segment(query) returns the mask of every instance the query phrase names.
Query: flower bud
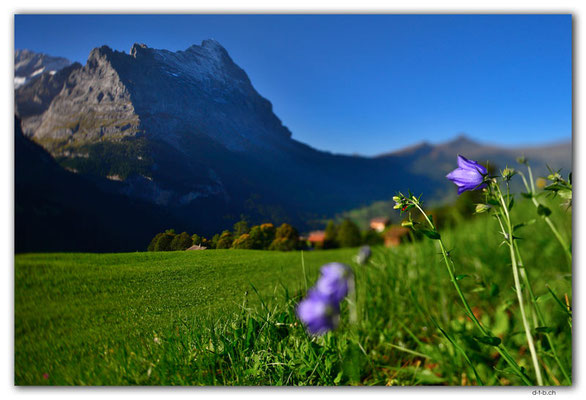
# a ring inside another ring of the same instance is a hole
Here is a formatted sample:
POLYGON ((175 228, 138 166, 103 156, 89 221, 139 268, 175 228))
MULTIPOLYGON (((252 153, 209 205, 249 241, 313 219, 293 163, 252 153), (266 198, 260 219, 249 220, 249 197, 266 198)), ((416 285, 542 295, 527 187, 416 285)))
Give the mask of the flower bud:
POLYGON ((502 178, 508 181, 509 180, 516 174, 516 171, 514 169, 506 167, 501 173, 502 177, 502 178))
POLYGON ((484 204, 480 203, 482 204, 477 204, 475 209, 475 213, 479 214, 487 211, 490 210, 491 206, 487 204, 484 204))
POLYGON ((556 182, 561 180, 562 177, 561 176, 558 172, 557 172, 550 174, 547 178, 548 180, 556 182))
POLYGON ((516 159, 516 161, 520 164, 527 165, 528 161, 528 160, 525 156, 521 156, 516 159))

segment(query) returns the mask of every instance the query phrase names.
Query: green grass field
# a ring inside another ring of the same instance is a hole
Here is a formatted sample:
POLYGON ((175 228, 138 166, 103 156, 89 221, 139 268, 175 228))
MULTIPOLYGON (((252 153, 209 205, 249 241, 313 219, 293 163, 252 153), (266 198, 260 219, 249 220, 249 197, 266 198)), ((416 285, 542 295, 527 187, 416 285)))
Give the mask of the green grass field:
MULTIPOLYGON (((523 382, 513 374, 492 346, 477 341, 475 327, 466 317, 441 260, 436 240, 425 240, 392 248, 375 248, 368 266, 358 266, 351 261, 357 249, 303 252, 286 253, 248 250, 220 250, 193 252, 106 254, 28 254, 15 256, 15 384, 20 385, 432 385, 475 385, 480 383, 458 347, 467 355, 485 385, 519 385, 523 382), (349 323, 347 302, 343 303, 341 323, 337 330, 317 338, 309 337, 295 316, 294 307, 317 276, 320 265, 334 260, 351 264, 356 273, 357 323, 349 323), (444 336, 443 331, 456 343, 456 347, 444 336)), ((442 231, 443 240, 451 249, 459 281, 479 320, 500 338, 530 377, 534 375, 519 315, 508 253, 494 219, 482 214, 453 228, 442 231)), ((571 373, 571 320, 562 304, 571 300, 571 269, 561 249, 528 200, 518 200, 513 217, 519 221, 537 220, 521 230, 520 250, 547 325, 539 327, 528 301, 526 306, 535 329, 536 345, 547 384, 571 384, 554 359, 544 331, 553 338, 560 363, 571 373)), ((571 237, 571 215, 554 202, 552 218, 567 238, 571 237)))

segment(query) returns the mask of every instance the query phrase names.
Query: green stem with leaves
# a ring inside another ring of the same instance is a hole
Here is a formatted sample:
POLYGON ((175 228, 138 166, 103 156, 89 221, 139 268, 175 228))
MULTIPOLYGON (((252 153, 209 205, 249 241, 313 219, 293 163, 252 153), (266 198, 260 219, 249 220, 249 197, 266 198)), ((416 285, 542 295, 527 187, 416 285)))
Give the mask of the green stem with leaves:
MULTIPOLYGON (((572 261, 572 254, 566 240, 565 240, 551 220, 548 215, 544 214, 540 214, 560 244, 568 261, 571 269, 572 261)), ((524 174, 519 171, 519 175, 520 175, 523 181, 525 187, 527 191, 527 195, 531 198, 532 202, 538 211, 543 207, 537 200, 535 197, 536 195, 535 187, 533 183, 533 178, 531 168, 528 164, 527 166, 529 175, 530 186, 524 174)))
MULTIPOLYGON (((494 338, 490 331, 485 328, 475 316, 454 274, 454 267, 449 256, 441 237, 437 238, 450 279, 453 284, 464 307, 468 316, 483 335, 488 338, 494 338)), ((527 376, 521 369, 502 342, 495 346, 497 350, 509 365, 523 381, 527 385, 533 385, 529 378, 527 376)), ((412 204, 419 210, 432 230, 432 231, 437 232, 436 227, 429 217, 420 206, 419 201, 411 199, 412 204)))
MULTIPOLYGON (((545 328, 546 324, 545 319, 537 301, 537 298, 534 293, 528 277, 526 269, 519 250, 517 242, 514 242, 515 250, 519 263, 520 270, 524 283, 527 288, 532 304, 540 326, 545 328)), ((545 331, 545 336, 549 344, 553 358, 558 365, 568 384, 571 384, 571 379, 566 369, 558 356, 552 336, 549 332, 545 331)))
MULTIPOLYGON (((522 289, 520 281, 519 272, 514 246, 514 233, 508 205, 497 182, 492 182, 490 186, 493 190, 502 206, 499 211, 505 223, 506 232, 503 230, 509 249, 515 287, 523 324, 528 345, 536 375, 537 382, 539 386, 543 386, 543 381, 536 351, 530 328, 525 311, 522 289)), ((502 228, 502 222, 499 220, 502 228)))

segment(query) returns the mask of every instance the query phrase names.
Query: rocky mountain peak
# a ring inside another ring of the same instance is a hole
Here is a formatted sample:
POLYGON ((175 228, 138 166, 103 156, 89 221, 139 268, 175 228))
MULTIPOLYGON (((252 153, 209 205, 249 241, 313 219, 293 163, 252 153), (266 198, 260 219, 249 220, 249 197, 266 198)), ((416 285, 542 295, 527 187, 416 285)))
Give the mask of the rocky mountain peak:
POLYGON ((54 74, 58 71, 70 65, 71 63, 68 59, 61 57, 55 57, 43 53, 39 53, 26 49, 17 49, 15 52, 15 64, 14 79, 15 89, 35 81, 44 73, 54 74))
POLYGON ((91 60, 103 58, 113 53, 113 51, 109 46, 105 45, 98 47, 91 50, 87 61, 91 60))
POLYGON ((131 48, 130 52, 130 56, 137 58, 141 55, 145 54, 148 50, 149 48, 146 44, 142 43, 135 43, 131 48))
MULTIPOLYGON (((291 133, 273 112, 272 105, 255 90, 246 73, 232 60, 224 47, 212 38, 181 51, 173 51, 149 48, 146 44, 134 43, 129 54, 114 50, 105 45, 92 50, 85 66, 68 77, 65 90, 55 95, 45 112, 33 119, 23 118, 25 132, 39 142, 89 143, 97 139, 118 141, 121 137, 132 136, 139 132, 164 141, 183 152, 185 140, 193 140, 193 135, 206 136, 231 151, 264 150, 290 146, 291 133)), ((36 94, 23 92, 19 101, 25 103, 36 94)))
POLYGON ((212 49, 225 50, 224 48, 219 42, 212 38, 208 39, 203 40, 201 46, 204 47, 212 49))

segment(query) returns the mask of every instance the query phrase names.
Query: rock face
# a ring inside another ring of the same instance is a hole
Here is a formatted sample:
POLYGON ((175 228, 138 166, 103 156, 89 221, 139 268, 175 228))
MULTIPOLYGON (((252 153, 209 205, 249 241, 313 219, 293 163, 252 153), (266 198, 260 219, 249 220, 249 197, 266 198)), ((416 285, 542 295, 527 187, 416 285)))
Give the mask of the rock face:
POLYGON ((24 49, 25 50, 16 50, 15 55, 15 63, 14 84, 16 89, 38 79, 43 73, 53 74, 71 64, 70 60, 60 57, 53 57, 46 54, 32 52, 32 51, 24 49))
POLYGON ((80 143, 99 139, 112 140, 144 133, 153 138, 161 139, 180 149, 182 136, 198 134, 206 135, 229 150, 244 151, 252 147, 269 148, 272 142, 281 138, 289 138, 291 134, 273 113, 271 104, 256 92, 244 71, 233 62, 224 48, 213 40, 205 40, 200 47, 195 45, 184 51, 173 52, 151 49, 144 45, 135 44, 129 54, 112 50, 105 46, 92 50, 86 65, 71 72, 61 92, 53 100, 48 110, 36 124, 28 124, 25 118, 25 134, 33 136, 37 142, 75 142, 80 143))
POLYGON ((49 73, 42 73, 38 78, 24 86, 19 87, 15 93, 15 112, 20 118, 24 118, 30 121, 37 120, 49 107, 54 98, 60 93, 66 81, 74 70, 81 68, 80 63, 75 63, 60 70, 53 74, 49 73))
MULTIPOLYGON (((103 49, 95 49, 91 54, 85 67, 72 69, 64 81, 60 91, 52 100, 46 111, 39 118, 32 122, 24 115, 23 128, 25 135, 32 136, 35 141, 42 143, 52 143, 53 148, 66 143, 79 143, 95 141, 105 136, 109 140, 117 139, 122 136, 135 134, 138 130, 139 121, 131 102, 129 92, 121 82, 115 69, 111 66, 103 49)), ((24 88, 17 92, 17 102, 24 97, 24 88)))
MULTIPOLYGON (((123 193, 164 205, 187 205, 198 199, 216 197, 223 201, 250 194, 251 190, 235 187, 243 185, 237 182, 230 194, 225 188, 224 181, 241 181, 237 173, 247 169, 237 165, 259 154, 286 157, 292 148, 310 149, 290 139, 291 133, 272 112, 272 104, 257 93, 245 72, 234 63, 224 48, 214 40, 205 40, 200 46, 194 45, 183 51, 173 52, 149 48, 145 45, 135 44, 128 55, 105 46, 92 50, 85 66, 75 65, 16 91, 17 114, 21 117, 23 133, 45 148, 64 166, 72 171, 125 181, 123 193)), ((245 180, 254 181, 255 177, 248 176, 245 180)))

